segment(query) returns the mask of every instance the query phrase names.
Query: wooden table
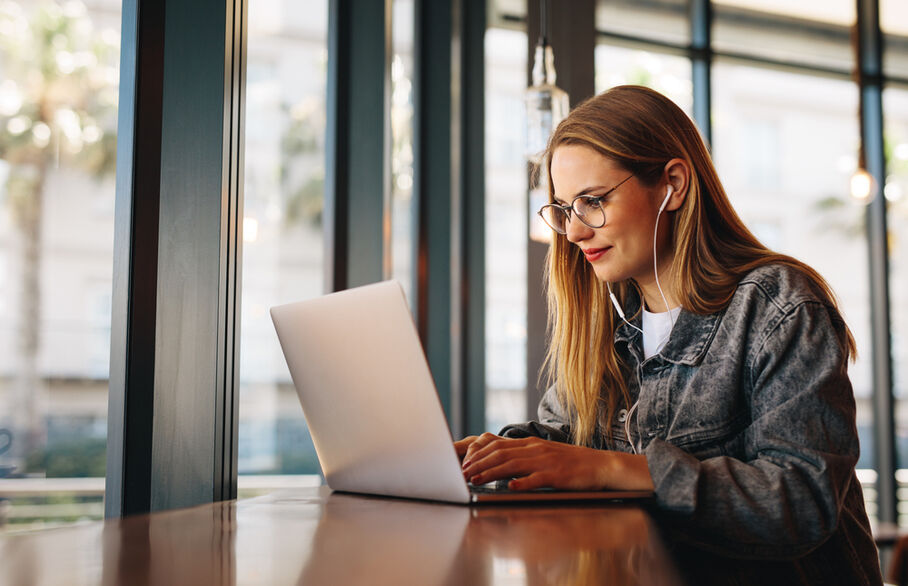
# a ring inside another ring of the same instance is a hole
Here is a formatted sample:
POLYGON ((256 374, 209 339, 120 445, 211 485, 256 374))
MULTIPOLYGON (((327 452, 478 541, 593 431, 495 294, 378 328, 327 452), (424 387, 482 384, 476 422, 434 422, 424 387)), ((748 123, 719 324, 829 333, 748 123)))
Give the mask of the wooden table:
POLYGON ((609 504, 471 507, 338 494, 323 487, 280 491, 267 496, 26 534, 0 537, 0 584, 304 584, 308 585, 561 584, 680 584, 675 568, 646 512, 632 504, 609 504))

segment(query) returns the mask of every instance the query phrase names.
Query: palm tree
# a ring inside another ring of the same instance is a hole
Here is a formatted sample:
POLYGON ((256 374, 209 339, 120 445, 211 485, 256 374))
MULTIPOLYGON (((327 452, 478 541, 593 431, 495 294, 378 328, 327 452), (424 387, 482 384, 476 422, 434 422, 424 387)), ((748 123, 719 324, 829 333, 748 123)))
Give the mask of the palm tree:
POLYGON ((113 173, 115 167, 118 37, 114 31, 96 33, 83 3, 71 0, 63 4, 49 0, 25 8, 12 0, 0 0, 0 157, 7 164, 5 190, 0 190, 0 204, 7 204, 17 232, 21 254, 20 295, 17 332, 17 357, 12 409, 15 455, 19 462, 42 448, 45 423, 39 409, 43 390, 37 362, 40 339, 41 310, 42 216, 47 175, 61 165, 78 168, 99 178, 113 173))

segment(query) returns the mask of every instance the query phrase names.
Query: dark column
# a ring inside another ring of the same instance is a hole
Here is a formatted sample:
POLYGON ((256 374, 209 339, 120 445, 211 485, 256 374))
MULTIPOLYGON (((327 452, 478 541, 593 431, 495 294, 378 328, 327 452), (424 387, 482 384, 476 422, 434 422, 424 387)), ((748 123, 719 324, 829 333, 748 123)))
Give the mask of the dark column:
POLYGON ((450 0, 415 0, 414 63, 414 195, 417 209, 417 286, 414 292, 417 326, 442 404, 455 435, 458 435, 459 414, 453 413, 452 386, 452 328, 452 214, 455 207, 451 197, 457 192, 452 189, 454 158, 458 153, 452 150, 454 120, 453 115, 458 105, 452 90, 453 79, 452 62, 453 8, 450 0))
POLYGON ((459 233, 461 241, 457 248, 460 252, 458 298, 460 309, 461 379, 455 388, 461 388, 462 404, 462 426, 459 435, 483 433, 485 428, 485 237, 484 76, 484 38, 486 26, 486 0, 461 0, 461 16, 459 29, 461 109, 460 124, 460 202, 462 210, 459 233))
POLYGON ((235 495, 236 425, 241 223, 245 5, 243 0, 185 2, 124 0, 123 9, 112 329, 108 423, 108 464, 105 512, 108 517, 200 504, 235 495))
POLYGON ((478 432, 484 427, 484 271, 483 40, 485 20, 485 0, 415 0, 414 188, 417 210, 417 285, 414 292, 417 326, 442 403, 455 437, 478 432))
MULTIPOLYGON (((548 4, 549 21, 548 26, 548 39, 554 51, 557 85, 569 94, 571 108, 595 93, 595 0, 571 0, 569 10, 566 4, 550 0, 548 4)), ((546 303, 543 291, 543 268, 548 246, 528 239, 527 300, 527 417, 535 420, 537 405, 545 389, 540 386, 540 372, 547 347, 545 338, 546 318, 546 303)), ((540 29, 539 3, 534 0, 528 2, 528 84, 530 83, 535 49, 540 29)))
POLYGON ((388 107, 391 43, 390 0, 329 0, 325 207, 324 219, 326 290, 330 292, 379 281, 384 277, 385 256, 389 253, 383 224, 390 194, 388 107))

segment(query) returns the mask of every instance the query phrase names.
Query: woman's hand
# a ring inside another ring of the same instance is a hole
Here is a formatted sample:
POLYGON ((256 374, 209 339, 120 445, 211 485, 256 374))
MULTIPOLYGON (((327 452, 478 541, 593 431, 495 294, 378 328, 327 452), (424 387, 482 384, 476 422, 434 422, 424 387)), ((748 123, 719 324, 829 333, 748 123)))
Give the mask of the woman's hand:
POLYGON ((487 433, 480 436, 471 436, 455 443, 456 452, 462 456, 464 477, 473 484, 482 484, 512 477, 508 487, 515 490, 526 490, 547 487, 570 490, 596 490, 607 489, 630 490, 653 490, 653 483, 648 468, 645 456, 601 450, 535 438, 507 439, 487 433))
MULTIPOLYGON (((479 436, 468 436, 454 443, 455 450, 462 463, 471 445, 479 439, 479 436)), ((486 435, 493 435, 491 434, 483 434, 486 435)))

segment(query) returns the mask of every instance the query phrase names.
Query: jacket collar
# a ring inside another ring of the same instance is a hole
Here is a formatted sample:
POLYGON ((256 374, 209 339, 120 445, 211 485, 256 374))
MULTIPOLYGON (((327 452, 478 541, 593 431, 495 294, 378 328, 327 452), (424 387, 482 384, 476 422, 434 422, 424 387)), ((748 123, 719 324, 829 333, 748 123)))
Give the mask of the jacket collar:
MULTIPOLYGON (((659 354, 665 360, 672 363, 694 366, 701 363, 718 329, 724 310, 711 314, 701 315, 690 312, 682 308, 670 334, 669 339, 659 354)), ((637 327, 642 327, 641 301, 636 289, 629 286, 623 309, 626 315, 633 317, 628 320, 637 327)), ((615 333, 615 344, 622 342, 630 346, 641 343, 641 333, 622 321, 615 333)))

